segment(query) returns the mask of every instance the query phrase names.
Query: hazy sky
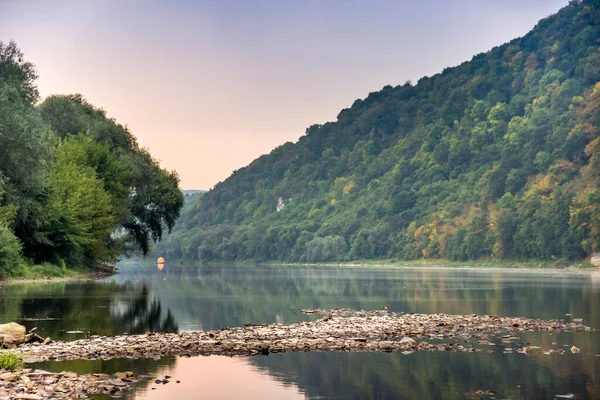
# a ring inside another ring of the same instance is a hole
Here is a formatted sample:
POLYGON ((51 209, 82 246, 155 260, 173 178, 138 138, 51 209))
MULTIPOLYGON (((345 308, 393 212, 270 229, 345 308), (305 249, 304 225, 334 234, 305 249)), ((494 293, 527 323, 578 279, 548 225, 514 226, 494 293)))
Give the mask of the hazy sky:
POLYGON ((129 126, 141 145, 148 148, 165 168, 178 170, 184 189, 208 189, 254 159, 286 141, 296 141, 309 125, 334 120, 341 109, 388 84, 395 85, 439 72, 525 33, 540 19, 558 11, 569 0, 238 0, 173 1, 87 0, 0 0, 0 42, 14 39, 40 73, 39 88, 43 96, 56 93, 81 93, 92 103, 107 110, 108 115, 129 126))

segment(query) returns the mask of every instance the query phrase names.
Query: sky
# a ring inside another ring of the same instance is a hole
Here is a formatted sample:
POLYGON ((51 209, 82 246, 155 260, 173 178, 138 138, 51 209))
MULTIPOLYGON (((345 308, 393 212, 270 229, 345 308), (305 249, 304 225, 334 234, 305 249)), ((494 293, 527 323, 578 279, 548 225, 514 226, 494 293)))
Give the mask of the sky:
POLYGON ((558 11, 567 0, 172 0, 0 0, 0 41, 14 40, 40 74, 38 85, 41 95, 81 93, 89 102, 106 110, 109 116, 128 126, 143 147, 147 147, 163 167, 179 172, 182 189, 209 189, 261 155, 288 141, 295 142, 310 125, 335 120, 340 110, 388 84, 393 86, 434 74, 528 32, 541 19, 558 11))

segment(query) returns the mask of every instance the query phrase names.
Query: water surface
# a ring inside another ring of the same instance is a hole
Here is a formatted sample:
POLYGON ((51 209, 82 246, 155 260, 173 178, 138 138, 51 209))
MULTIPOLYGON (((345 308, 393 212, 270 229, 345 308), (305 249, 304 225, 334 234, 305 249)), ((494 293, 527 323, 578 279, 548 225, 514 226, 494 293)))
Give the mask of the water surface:
MULTIPOLYGON (((161 271, 152 265, 129 263, 121 266, 121 274, 97 281, 28 285, 6 285, 0 289, 0 323, 15 320, 45 336, 67 340, 93 335, 131 334, 152 331, 173 331, 223 328, 251 323, 290 323, 311 318, 300 313, 299 308, 328 308, 379 309, 385 307, 392 311, 463 314, 470 313, 557 319, 584 318, 585 324, 600 328, 600 282, 594 273, 585 272, 447 268, 442 269, 418 268, 220 267, 166 266, 161 271)), ((549 332, 523 336, 520 340, 543 347, 532 355, 503 354, 503 345, 485 347, 478 353, 439 353, 419 352, 407 356, 400 354, 298 353, 249 358, 203 357, 151 360, 78 361, 41 364, 46 369, 86 372, 112 372, 130 370, 157 378, 170 374, 174 379, 167 385, 155 385, 153 381, 138 385, 131 398, 196 398, 202 392, 205 398, 312 398, 331 399, 432 398, 465 399, 465 392, 492 389, 498 392, 497 398, 552 398, 557 394, 573 393, 582 398, 600 398, 600 336, 598 332, 568 333, 549 332), (582 349, 581 354, 545 355, 540 350, 554 348, 569 349, 573 344, 582 349)))

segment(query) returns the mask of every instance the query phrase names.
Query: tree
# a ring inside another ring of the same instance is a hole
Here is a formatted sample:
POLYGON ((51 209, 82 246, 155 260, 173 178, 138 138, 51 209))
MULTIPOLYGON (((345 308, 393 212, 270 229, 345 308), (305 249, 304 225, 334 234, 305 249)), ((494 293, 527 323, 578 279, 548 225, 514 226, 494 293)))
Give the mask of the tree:
POLYGON ((104 189, 103 181, 98 178, 93 167, 86 164, 84 160, 78 159, 77 153, 85 142, 75 138, 71 140, 66 139, 59 144, 49 178, 49 193, 45 209, 46 225, 43 231, 48 243, 46 258, 56 262, 62 259, 66 261, 71 265, 93 265, 97 263, 114 261, 118 251, 107 245, 114 228, 114 218, 111 195, 104 189))
POLYGON ((0 159, 0 178, 4 183, 5 194, 0 204, 10 204, 18 207, 14 223, 14 231, 22 242, 26 253, 38 245, 40 240, 36 230, 40 224, 40 210, 43 199, 49 156, 49 133, 34 106, 38 96, 35 80, 37 75, 32 64, 24 61, 22 53, 12 41, 7 46, 0 41, 0 150, 2 155, 0 159))

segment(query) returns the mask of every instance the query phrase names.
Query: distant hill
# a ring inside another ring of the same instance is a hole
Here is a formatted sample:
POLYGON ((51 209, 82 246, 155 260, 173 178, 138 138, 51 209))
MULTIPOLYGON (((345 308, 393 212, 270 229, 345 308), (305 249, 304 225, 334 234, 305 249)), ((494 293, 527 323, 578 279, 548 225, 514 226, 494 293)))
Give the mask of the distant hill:
POLYGON ((218 260, 256 259, 261 260, 318 261, 389 258, 403 259, 440 258, 459 260, 486 258, 580 259, 600 249, 600 12, 600 0, 573 1, 557 13, 540 21, 529 33, 431 77, 421 78, 416 85, 386 86, 340 112, 335 122, 311 126, 296 143, 286 143, 234 173, 185 210, 174 232, 157 247, 171 259, 218 260))
POLYGON ((205 190, 182 190, 183 195, 186 196, 190 196, 204 193, 208 192, 205 190))

